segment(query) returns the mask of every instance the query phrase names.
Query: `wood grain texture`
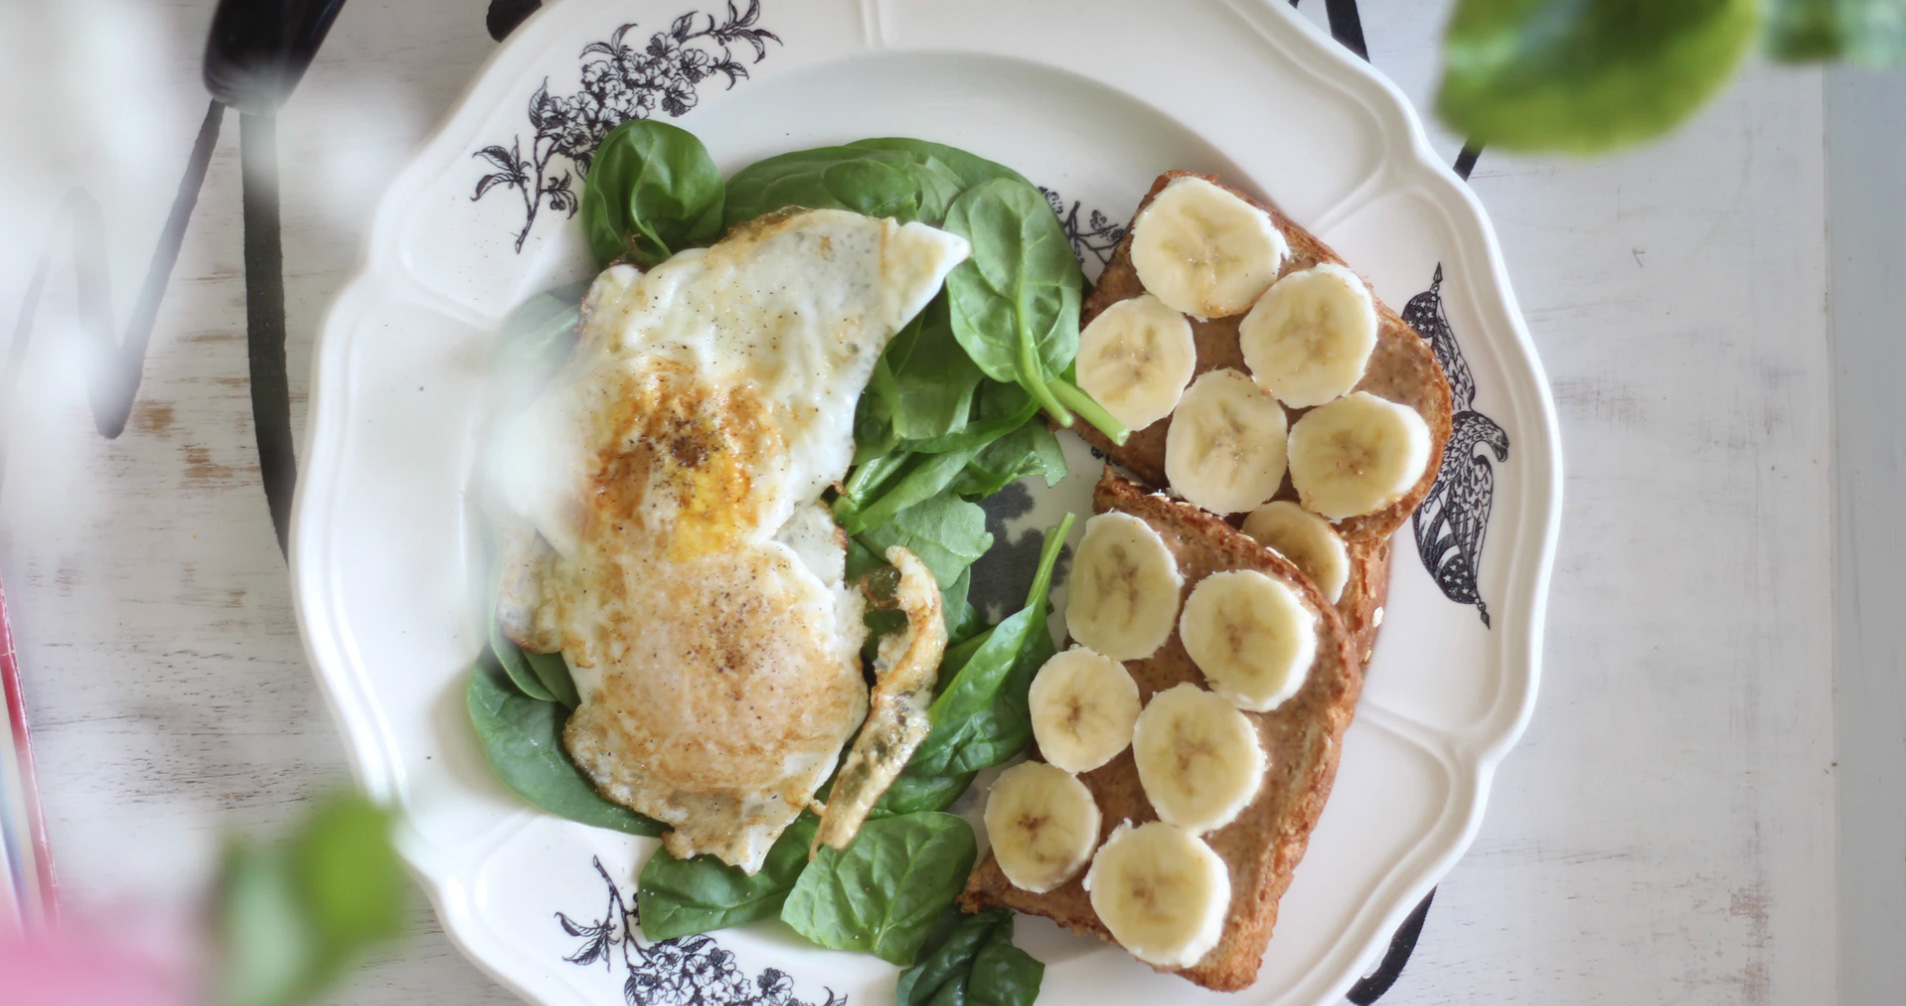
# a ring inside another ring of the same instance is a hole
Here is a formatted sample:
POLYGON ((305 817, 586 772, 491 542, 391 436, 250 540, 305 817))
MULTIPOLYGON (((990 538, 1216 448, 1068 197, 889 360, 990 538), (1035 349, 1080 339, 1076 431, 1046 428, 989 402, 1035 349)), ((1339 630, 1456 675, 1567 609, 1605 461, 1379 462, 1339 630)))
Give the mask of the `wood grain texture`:
MULTIPOLYGON (((1472 850, 1441 885, 1413 961, 1384 1004, 1498 1003, 1798 1004, 1835 1002, 1836 964, 1829 386, 1825 301, 1820 82, 1817 73, 1754 68, 1680 133, 1645 150, 1587 162, 1482 153, 1470 183, 1491 214, 1518 297, 1555 391, 1564 448, 1565 510, 1550 602, 1541 692, 1531 725, 1497 777, 1486 817, 1472 850)), ((1395 18, 1366 17, 1372 60, 1426 108, 1439 62, 1431 40, 1449 4, 1400 4, 1395 18)), ((1461 139, 1432 128, 1432 143, 1453 161, 1461 139)))
MULTIPOLYGON (((237 128, 221 137, 179 264, 158 315, 143 384, 126 432, 115 442, 99 438, 86 405, 86 365, 60 336, 75 310, 71 275, 62 258, 52 274, 21 389, 26 402, 12 435, 9 476, 0 500, 0 566, 17 632, 53 848, 69 910, 100 913, 130 899, 196 899, 227 828, 274 835, 299 815, 306 797, 347 781, 343 750, 305 659, 259 480, 248 397, 237 128)), ((27 247, 0 252, 0 313, 11 319, 28 272, 14 258, 37 255, 55 204, 68 185, 84 185, 104 206, 117 314, 125 317, 205 107, 197 72, 212 2, 162 5, 88 0, 33 13, 37 52, 0 47, 0 82, 45 73, 71 87, 63 112, 80 128, 12 108, 0 124, 31 131, 38 160, 8 178, 0 222, 27 247), (94 54, 85 67, 41 65, 59 52, 94 54)), ((278 118, 292 427, 302 435, 312 340, 330 300, 356 266, 374 200, 493 50, 480 10, 359 0, 347 6, 304 83, 278 118)), ((331 997, 335 1002, 505 1004, 519 1001, 461 958, 419 897, 410 940, 378 958, 331 997)))
MULTIPOLYGON (((1836 979, 1829 379, 1825 318, 1820 81, 1811 72, 1756 70, 1680 135, 1648 150, 1593 162, 1481 155, 1472 185, 1490 212, 1560 407, 1569 484, 1535 721, 1498 776, 1477 843, 1440 888, 1414 958, 1384 1004, 1780 1004, 1830 1001, 1836 979)), ((85 403, 85 364, 49 337, 32 349, 0 512, 0 556, 32 711, 51 836, 69 902, 98 908, 128 897, 185 897, 207 876, 220 829, 282 827, 305 797, 344 778, 343 754, 305 662, 256 472, 247 393, 235 129, 221 142, 158 321, 133 423, 117 442, 98 438, 85 403)), ((55 74, 64 101, 0 107, 0 135, 31 138, 0 191, 0 224, 25 247, 0 249, 0 317, 10 317, 59 194, 76 182, 98 195, 108 216, 117 307, 129 303, 205 105, 196 72, 210 0, 165 4, 72 0, 19 13, 67 44, 0 48, 0 81, 55 74), (43 66, 59 52, 93 53, 82 69, 43 66)), ((301 430, 312 339, 328 302, 355 264, 373 201, 492 51, 481 7, 353 0, 279 124, 293 426, 301 430)), ((419 910, 420 935, 358 975, 336 1001, 407 1006, 515 1001, 459 957, 419 910)), ((1432 93, 1446 0, 1363 5, 1370 58, 1424 108, 1432 93)), ((56 269, 42 310, 51 331, 72 304, 71 273, 56 269)), ((1461 140, 1431 128, 1432 143, 1453 161, 1461 140)))

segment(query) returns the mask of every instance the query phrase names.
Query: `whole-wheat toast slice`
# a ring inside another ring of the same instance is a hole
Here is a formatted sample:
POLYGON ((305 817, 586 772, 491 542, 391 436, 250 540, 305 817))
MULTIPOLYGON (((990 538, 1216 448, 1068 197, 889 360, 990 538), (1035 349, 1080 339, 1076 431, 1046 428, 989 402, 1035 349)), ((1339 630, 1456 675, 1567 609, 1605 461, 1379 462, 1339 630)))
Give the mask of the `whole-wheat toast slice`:
MULTIPOLYGON (((1328 796, 1338 764, 1342 737, 1350 722, 1362 682, 1350 635, 1337 612, 1290 562, 1209 513, 1149 491, 1107 468, 1094 492, 1094 512, 1120 511, 1140 518, 1160 533, 1185 577, 1180 602, 1206 575, 1227 570, 1252 568, 1289 584, 1318 617, 1317 657, 1298 693, 1271 713, 1245 713, 1257 727, 1268 759, 1267 774, 1257 796, 1233 822, 1204 837, 1230 869, 1232 898, 1220 943, 1194 966, 1176 972, 1202 986, 1219 990, 1243 989, 1255 981, 1283 896, 1328 796)), ((970 912, 998 906, 1047 917, 1074 931, 1111 940, 1082 887, 1083 873, 1050 892, 1034 895, 1011 885, 990 854, 973 872, 960 904, 970 912)), ((1157 818, 1143 791, 1130 748, 1108 763, 1079 777, 1091 791, 1102 814, 1101 842, 1123 821, 1142 823, 1157 818)), ((1146 702, 1155 693, 1187 681, 1209 687, 1175 631, 1152 657, 1125 663, 1146 702)))
MULTIPOLYGON (((1431 491, 1451 429, 1453 406, 1448 383, 1427 341, 1372 292, 1379 318, 1378 341, 1358 389, 1414 408, 1428 424, 1433 444, 1431 458, 1416 486, 1386 509, 1337 523, 1350 552, 1353 573, 1337 605, 1352 636, 1360 663, 1369 659, 1388 586, 1389 539, 1431 491)), ((1143 481, 1160 488, 1168 488, 1164 465, 1166 437, 1172 419, 1168 417, 1133 433, 1125 445, 1117 447, 1087 424, 1078 425, 1086 440, 1143 481)), ((1248 373, 1239 343, 1240 314, 1206 321, 1190 318, 1198 351, 1194 377, 1213 369, 1232 368, 1248 373)), ((1082 321, 1087 324, 1114 303, 1145 293, 1129 256, 1135 228, 1129 226, 1083 308, 1082 321)), ((1226 189, 1267 212, 1286 237, 1291 252, 1279 276, 1325 262, 1347 266, 1340 256, 1277 209, 1226 185, 1226 189)), ((1134 221, 1169 182, 1191 172, 1171 171, 1159 176, 1133 215, 1134 221)), ((1296 500, 1296 494, 1287 477, 1276 498, 1296 500)), ((1287 409, 1292 423, 1308 409, 1287 409)), ((1220 185, 1217 176, 1193 175, 1220 185)))

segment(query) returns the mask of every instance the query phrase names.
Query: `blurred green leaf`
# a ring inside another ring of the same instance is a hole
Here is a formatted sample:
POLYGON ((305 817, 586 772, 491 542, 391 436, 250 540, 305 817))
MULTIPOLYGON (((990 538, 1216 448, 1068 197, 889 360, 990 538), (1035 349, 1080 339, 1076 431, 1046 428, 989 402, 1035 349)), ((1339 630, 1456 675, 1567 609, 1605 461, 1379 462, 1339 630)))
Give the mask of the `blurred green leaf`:
POLYGON ((1477 142, 1508 149, 1598 152, 1656 137, 1684 120, 1731 77, 1754 38, 1760 4, 1748 0, 1459 0, 1447 33, 1445 72, 1437 98, 1437 113, 1453 129, 1477 142))
POLYGON ((392 822, 389 813, 361 798, 350 795, 325 801, 288 843, 289 866, 322 947, 324 964, 338 964, 362 947, 399 936, 403 924, 405 876, 390 836, 392 822))
POLYGON ((280 850, 236 844, 228 845, 222 867, 215 936, 220 953, 219 1006, 277 1006, 298 1001, 315 968, 316 941, 297 901, 296 889, 280 850))
POLYGON ((1890 67, 1906 58, 1906 0, 1768 0, 1762 42, 1770 58, 1788 61, 1824 61, 1844 58, 1870 67, 1890 67))
POLYGON ((391 840, 390 814, 359 796, 344 794, 324 799, 290 836, 275 847, 234 840, 226 848, 216 905, 215 932, 220 961, 217 1002, 222 1006, 284 1006, 311 1001, 373 947, 401 935, 408 885, 391 840))

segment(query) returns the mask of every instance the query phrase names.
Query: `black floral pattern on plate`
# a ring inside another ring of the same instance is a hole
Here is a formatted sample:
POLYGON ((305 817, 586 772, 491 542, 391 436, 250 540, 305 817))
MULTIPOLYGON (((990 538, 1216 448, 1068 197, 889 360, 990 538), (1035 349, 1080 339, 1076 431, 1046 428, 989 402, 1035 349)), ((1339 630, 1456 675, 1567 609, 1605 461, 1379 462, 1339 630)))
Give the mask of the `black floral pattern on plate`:
POLYGON ((1412 519, 1419 556, 1445 596, 1456 603, 1475 605, 1485 627, 1490 625, 1490 614, 1478 588, 1477 577, 1493 502, 1494 464, 1508 461, 1510 441, 1504 428, 1474 408, 1477 387, 1445 312, 1440 293, 1443 271, 1438 263, 1430 289, 1410 299, 1401 316, 1429 343, 1449 382, 1455 407, 1451 434, 1436 481, 1412 519))
POLYGON ((1069 204, 1058 191, 1042 186, 1038 187, 1059 219, 1063 229, 1082 268, 1095 261, 1100 268, 1107 264, 1113 251, 1125 235, 1126 225, 1111 220, 1097 209, 1088 210, 1085 223, 1080 222, 1081 202, 1073 199, 1069 204))
MULTIPOLYGON (((576 951, 562 959, 572 965, 589 966, 599 963, 613 971, 619 959, 626 976, 622 989, 627 1006, 812 1006, 794 997, 792 977, 771 967, 751 977, 736 964, 734 956, 707 935, 684 936, 645 944, 641 941, 638 903, 625 897, 597 857, 592 864, 607 887, 607 902, 602 919, 581 924, 560 911, 554 915, 565 934, 583 941, 576 951)), ((824 988, 827 997, 821 1006, 845 1006, 847 998, 824 988)))
POLYGON ((515 189, 524 203, 524 222, 514 241, 519 253, 541 209, 573 215, 579 206, 581 180, 601 139, 624 121, 654 117, 658 112, 677 118, 697 106, 699 85, 719 74, 730 88, 749 75, 747 65, 734 55, 736 46, 746 45, 757 64, 768 55, 768 42, 781 43, 780 37, 760 26, 761 0, 751 0, 743 12, 730 0, 725 19, 692 11, 677 17, 666 30, 653 33, 645 45, 626 41, 636 23, 621 24, 606 41, 592 42, 581 50, 581 90, 569 95, 550 95, 547 77, 528 102, 527 117, 534 134, 526 154, 518 134, 507 147, 492 143, 471 155, 496 169, 478 178, 471 200, 475 202, 497 188, 515 189))

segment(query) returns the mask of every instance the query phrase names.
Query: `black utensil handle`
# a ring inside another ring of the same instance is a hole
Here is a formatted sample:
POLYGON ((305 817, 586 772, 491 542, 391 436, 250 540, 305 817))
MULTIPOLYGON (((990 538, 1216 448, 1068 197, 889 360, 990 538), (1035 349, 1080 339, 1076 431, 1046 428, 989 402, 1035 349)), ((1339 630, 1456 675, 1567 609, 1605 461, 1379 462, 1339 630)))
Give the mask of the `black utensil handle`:
POLYGON ((282 552, 288 552, 288 524, 296 476, 285 347, 285 314, 274 116, 267 114, 241 113, 244 251, 250 387, 261 477, 273 526, 282 552))
POLYGON ((1370 1006, 1390 990, 1413 954, 1435 893, 1433 888, 1405 920, 1393 936, 1388 950, 1376 970, 1356 983, 1346 994, 1346 999, 1355 1006, 1370 1006))
POLYGON ((343 5, 344 0, 221 0, 212 20, 203 67, 203 82, 214 98, 236 110, 254 113, 274 113, 300 81, 343 5))

